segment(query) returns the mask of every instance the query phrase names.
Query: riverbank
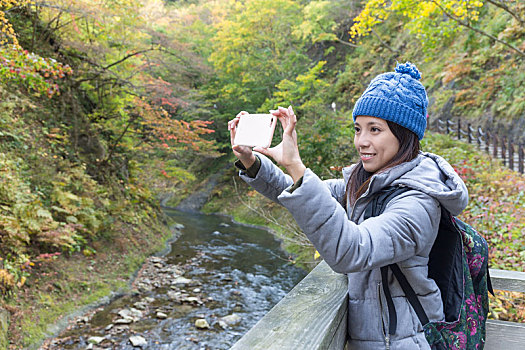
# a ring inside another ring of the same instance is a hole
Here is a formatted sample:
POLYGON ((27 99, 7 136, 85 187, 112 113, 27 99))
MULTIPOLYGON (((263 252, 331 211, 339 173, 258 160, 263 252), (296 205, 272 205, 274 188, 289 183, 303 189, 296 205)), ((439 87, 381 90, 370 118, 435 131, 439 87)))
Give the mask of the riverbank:
MULTIPOLYGON (((4 301, 0 306, 9 311, 9 321, 7 333, 9 344, 5 349, 37 349, 44 339, 53 335, 65 328, 69 320, 88 310, 109 302, 118 296, 128 292, 131 288, 131 282, 146 258, 165 249, 168 242, 179 234, 177 230, 170 230, 168 220, 159 209, 153 209, 149 215, 140 217, 137 221, 132 223, 116 218, 112 226, 112 232, 103 240, 94 242, 92 255, 80 251, 69 255, 64 254, 51 257, 32 266, 31 274, 23 287, 18 290, 14 298, 4 301)), ((129 210, 139 209, 133 207, 129 210)))
MULTIPOLYGON (((165 253, 170 241, 179 235, 179 230, 169 230, 174 223, 155 202, 152 196, 155 192, 162 205, 162 194, 172 193, 178 202, 190 193, 212 190, 210 186, 200 186, 209 182, 203 175, 199 179, 182 187, 172 185, 168 179, 156 178, 156 182, 144 175, 139 179, 140 183, 148 183, 148 187, 151 191, 134 200, 112 201, 113 215, 106 220, 110 223, 104 232, 89 244, 89 249, 58 254, 48 254, 28 265, 27 278, 24 284, 19 286, 14 293, 0 301, 0 350, 9 349, 36 349, 43 340, 57 334, 67 326, 69 321, 75 317, 130 292, 131 284, 141 267, 148 257, 165 253)), ((147 174, 146 170, 138 174, 147 174)))

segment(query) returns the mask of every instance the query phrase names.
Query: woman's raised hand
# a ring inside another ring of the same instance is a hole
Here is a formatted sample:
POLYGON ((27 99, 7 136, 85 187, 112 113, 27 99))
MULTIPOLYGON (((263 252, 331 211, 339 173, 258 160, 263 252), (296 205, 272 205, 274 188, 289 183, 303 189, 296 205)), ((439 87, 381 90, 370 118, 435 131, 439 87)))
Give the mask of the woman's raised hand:
POLYGON ((279 119, 283 128, 282 142, 273 148, 269 148, 255 147, 253 150, 273 158, 277 163, 285 168, 295 182, 301 177, 302 177, 306 168, 302 162, 299 152, 297 142, 297 134, 295 128, 297 122, 297 118, 291 106, 287 107, 289 108, 278 107, 278 109, 270 111, 270 112, 279 119))
POLYGON ((236 132, 237 125, 239 121, 241 115, 246 114, 250 114, 245 111, 241 111, 236 117, 228 122, 228 129, 230 132, 231 141, 232 149, 234 154, 243 164, 247 168, 251 167, 255 161, 255 156, 252 151, 252 148, 248 146, 234 145, 234 141, 236 132))

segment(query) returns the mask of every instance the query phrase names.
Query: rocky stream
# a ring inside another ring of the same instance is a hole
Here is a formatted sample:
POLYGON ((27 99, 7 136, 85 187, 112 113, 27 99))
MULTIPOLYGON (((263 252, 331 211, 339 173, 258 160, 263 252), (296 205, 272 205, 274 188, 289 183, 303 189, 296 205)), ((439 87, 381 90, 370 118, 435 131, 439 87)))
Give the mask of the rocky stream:
POLYGON ((142 267, 132 285, 132 291, 108 304, 75 318, 66 330, 44 344, 40 349, 138 349, 228 349, 261 318, 305 276, 306 272, 290 263, 279 242, 268 232, 260 228, 237 224, 227 217, 171 210, 166 211, 178 223, 182 234, 171 246, 170 252, 162 256, 151 256, 142 267))

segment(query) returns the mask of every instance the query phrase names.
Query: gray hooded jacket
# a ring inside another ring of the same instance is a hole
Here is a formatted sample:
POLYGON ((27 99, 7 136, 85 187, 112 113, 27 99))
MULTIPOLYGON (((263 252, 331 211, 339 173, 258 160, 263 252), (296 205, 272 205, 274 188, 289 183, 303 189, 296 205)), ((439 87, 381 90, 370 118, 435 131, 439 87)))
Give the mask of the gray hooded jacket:
POLYGON ((343 169, 343 179, 322 181, 308 168, 304 174, 302 184, 291 192, 293 181, 265 156, 257 154, 261 161, 260 169, 253 179, 242 170, 240 176, 257 191, 288 209, 320 254, 334 271, 348 275, 348 292, 349 298, 348 323, 349 349, 382 349, 389 348, 394 350, 429 349, 422 326, 393 275, 389 270, 388 282, 397 312, 398 321, 396 334, 388 339, 388 313, 381 283, 380 267, 396 262, 416 292, 422 305, 431 321, 444 320, 441 296, 435 282, 427 277, 429 253, 437 234, 442 206, 454 215, 458 214, 467 206, 468 196, 466 186, 450 165, 441 157, 428 153, 421 153, 418 157, 372 177, 367 190, 351 208, 347 203, 347 211, 343 207, 346 184, 353 167, 343 169), (381 215, 363 221, 364 210, 371 195, 390 185, 403 185, 412 189, 391 200, 381 215))

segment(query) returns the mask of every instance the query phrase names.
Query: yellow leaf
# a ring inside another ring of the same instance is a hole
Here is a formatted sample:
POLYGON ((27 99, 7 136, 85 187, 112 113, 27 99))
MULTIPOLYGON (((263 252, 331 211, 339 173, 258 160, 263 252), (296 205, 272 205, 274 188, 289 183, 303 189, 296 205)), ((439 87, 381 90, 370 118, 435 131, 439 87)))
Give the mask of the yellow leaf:
POLYGON ((83 251, 82 252, 84 256, 89 257, 94 255, 95 253, 95 251, 91 249, 83 249, 83 251))
POLYGON ((316 250, 314 254, 314 260, 318 260, 316 259, 320 258, 320 255, 318 251, 316 250))
POLYGON ((17 285, 19 287, 17 288, 21 288, 24 285, 26 281, 26 277, 24 276, 23 275, 17 285))

